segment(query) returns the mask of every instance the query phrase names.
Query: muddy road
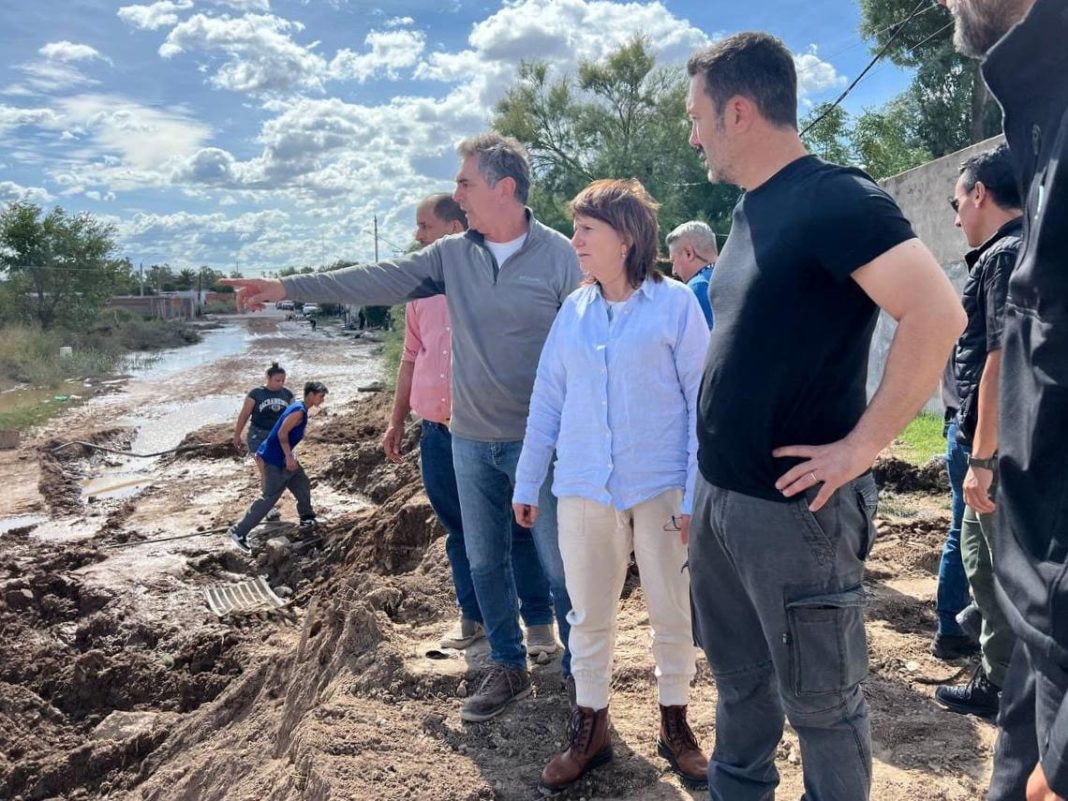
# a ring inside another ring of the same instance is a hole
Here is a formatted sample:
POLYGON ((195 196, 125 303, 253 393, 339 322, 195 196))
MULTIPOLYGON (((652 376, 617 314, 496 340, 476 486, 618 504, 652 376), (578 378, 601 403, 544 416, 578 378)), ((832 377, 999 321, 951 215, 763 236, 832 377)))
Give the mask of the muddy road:
MULTIPOLYGON (((99 397, 51 422, 16 451, 0 451, 0 639, 0 799, 272 799, 534 799, 539 770, 563 741, 567 703, 556 662, 533 666, 534 695, 487 724, 462 724, 457 713, 486 651, 435 660, 426 654, 453 617, 449 571, 440 534, 418 480, 417 427, 409 427, 403 464, 385 463, 378 445, 388 415, 388 397, 357 389, 382 375, 378 346, 267 314, 235 319, 194 349, 169 354, 110 395, 99 397), (230 427, 245 393, 274 359, 287 367, 292 390, 314 378, 331 388, 325 414, 311 421, 301 458, 313 481, 313 499, 324 523, 318 538, 299 538, 291 498, 282 503, 283 523, 260 533, 253 558, 240 556, 215 529, 238 517, 256 493, 253 467, 229 449, 230 427), (204 589, 264 576, 285 608, 217 618, 205 604, 204 589), (75 439, 142 453, 198 442, 209 446, 173 457, 138 461, 77 446, 53 453, 52 447, 75 439)), ((898 465, 890 479, 902 492, 885 492, 868 576, 871 673, 865 687, 874 712, 875 763, 874 800, 979 799, 989 773, 994 728, 943 711, 932 702, 934 684, 971 668, 934 661, 926 649, 934 624, 935 573, 948 513, 945 499, 898 465)), ((612 706, 616 758, 563 798, 678 799, 707 795, 685 791, 656 755, 656 705, 648 623, 639 582, 629 580, 621 607, 612 706)), ((690 716, 702 745, 711 746, 716 692, 702 659, 690 716)), ((784 799, 801 797, 800 753, 795 735, 788 731, 777 753, 784 799)))

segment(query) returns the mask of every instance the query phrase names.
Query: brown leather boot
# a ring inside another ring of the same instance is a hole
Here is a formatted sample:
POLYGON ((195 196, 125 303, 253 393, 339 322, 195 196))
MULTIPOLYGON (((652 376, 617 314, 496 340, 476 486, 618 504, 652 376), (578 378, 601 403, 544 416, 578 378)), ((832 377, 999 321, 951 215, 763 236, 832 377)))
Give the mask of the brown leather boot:
POLYGON ((673 770, 680 778, 687 789, 698 790, 707 788, 707 777, 708 761, 700 749, 694 734, 688 724, 686 717, 687 706, 683 705, 675 706, 666 706, 660 705, 661 724, 657 742, 658 753, 668 760, 673 770))
POLYGON ((554 794, 577 781, 590 770, 609 761, 613 757, 609 728, 608 707, 595 711, 589 708, 575 705, 572 709, 568 727, 568 749, 553 758, 541 774, 539 789, 543 794, 554 794))

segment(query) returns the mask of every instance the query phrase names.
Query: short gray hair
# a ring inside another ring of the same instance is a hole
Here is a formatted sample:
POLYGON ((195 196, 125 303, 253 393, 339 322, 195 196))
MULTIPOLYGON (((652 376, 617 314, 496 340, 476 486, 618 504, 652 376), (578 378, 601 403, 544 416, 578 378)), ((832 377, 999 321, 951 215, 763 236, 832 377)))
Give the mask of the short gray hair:
POLYGON ((710 260, 718 255, 716 235, 709 225, 701 221, 688 221, 678 226, 667 235, 666 243, 669 248, 675 243, 689 244, 702 259, 710 260))
POLYGON ((531 182, 529 157, 525 148, 517 139, 491 132, 487 132, 463 140, 457 147, 457 154, 464 159, 477 155, 479 171, 491 187, 496 185, 502 178, 512 178, 515 183, 515 199, 525 205, 528 201, 531 182))

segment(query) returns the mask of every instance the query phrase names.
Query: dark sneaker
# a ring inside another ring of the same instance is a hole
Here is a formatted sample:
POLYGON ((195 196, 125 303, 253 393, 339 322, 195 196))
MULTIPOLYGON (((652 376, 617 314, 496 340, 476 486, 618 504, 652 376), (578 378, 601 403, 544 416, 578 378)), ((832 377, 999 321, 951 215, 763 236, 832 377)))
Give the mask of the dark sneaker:
POLYGON ((228 536, 235 547, 245 555, 251 555, 251 549, 248 544, 246 538, 238 533, 235 527, 231 526, 228 530, 228 536))
POLYGON ((303 535, 311 534, 317 530, 318 526, 316 518, 313 517, 309 518, 305 518, 301 519, 298 528, 300 534, 303 535))
POLYGON ((936 658, 948 661, 972 656, 978 653, 980 649, 979 643, 968 635, 949 635, 938 633, 934 638, 930 647, 930 651, 936 658))
POLYGON ((982 620, 982 614, 976 604, 973 602, 956 615, 956 620, 966 634, 974 640, 978 642, 981 634, 982 620))
POLYGON ((272 508, 267 514, 265 519, 269 522, 276 522, 281 520, 281 514, 279 508, 272 508))
POLYGON ((492 718, 501 713, 509 703, 529 696, 531 691, 529 674, 525 668, 514 668, 494 663, 486 672, 477 691, 463 703, 460 714, 462 720, 470 722, 481 722, 492 718))
POLYGON ((483 625, 476 621, 465 618, 461 618, 456 625, 441 638, 439 645, 442 649, 449 649, 462 650, 467 648, 476 641, 485 637, 483 625))
POLYGON ((995 719, 999 709, 1001 689, 989 680, 980 664, 976 669, 970 681, 966 685, 954 686, 942 685, 937 688, 935 694, 936 701, 949 710, 961 714, 970 714, 990 720, 995 719))

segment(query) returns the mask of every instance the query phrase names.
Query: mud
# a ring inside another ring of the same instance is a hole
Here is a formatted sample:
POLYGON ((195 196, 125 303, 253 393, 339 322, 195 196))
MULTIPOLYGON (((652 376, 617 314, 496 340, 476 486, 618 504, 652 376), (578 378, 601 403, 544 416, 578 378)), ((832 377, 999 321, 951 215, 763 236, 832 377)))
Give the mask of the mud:
POLYGON ((873 473, 880 488, 905 493, 921 492, 926 493, 948 493, 950 488, 944 458, 936 457, 925 465, 919 468, 896 456, 885 454, 878 457, 873 467, 873 473))
MULTIPOLYGON (((0 552, 0 633, 7 647, 0 665, 0 798, 156 801, 383 799, 422 798, 523 801, 537 797, 537 773, 563 742, 567 708, 557 660, 531 665, 533 694, 487 724, 463 724, 457 713, 488 657, 485 644, 439 660, 426 655, 455 617, 444 539, 419 483, 417 425, 406 430, 402 464, 387 463, 379 445, 388 415, 388 393, 359 396, 355 387, 375 377, 352 369, 369 351, 363 346, 286 324, 256 316, 251 351, 184 378, 191 392, 235 395, 234 414, 258 364, 313 344, 336 402, 311 421, 299 456, 310 476, 321 525, 317 533, 300 536, 290 498, 282 502, 283 523, 257 534, 253 559, 231 550, 216 529, 239 516, 257 492, 254 468, 234 455, 226 422, 190 426, 181 442, 209 444, 154 465, 151 487, 134 497, 75 503, 72 486, 99 473, 99 456, 75 452, 58 459, 42 445, 63 435, 125 441, 128 431, 86 430, 61 420, 3 464, 13 466, 14 514, 36 515, 51 508, 51 520, 8 528, 0 552), (285 612, 219 620, 206 609, 202 588, 262 574, 290 604, 285 612)), ((883 463, 885 501, 866 582, 871 673, 865 688, 873 713, 875 764, 873 797, 882 801, 980 798, 989 771, 994 727, 944 712, 932 702, 933 684, 970 667, 936 661, 926 651, 934 626, 935 571, 948 519, 944 502, 921 472, 883 463)), ((616 757, 561 798, 666 799, 706 798, 684 790, 656 753, 656 699, 647 612, 639 579, 631 575, 621 601, 611 713, 616 757)), ((705 748, 712 745, 716 692, 702 657, 690 707, 690 721, 705 748)), ((776 754, 783 799, 802 796, 798 738, 788 730, 776 754)), ((126 398, 149 420, 159 409, 150 390, 133 387, 115 396, 117 420, 126 398)))

